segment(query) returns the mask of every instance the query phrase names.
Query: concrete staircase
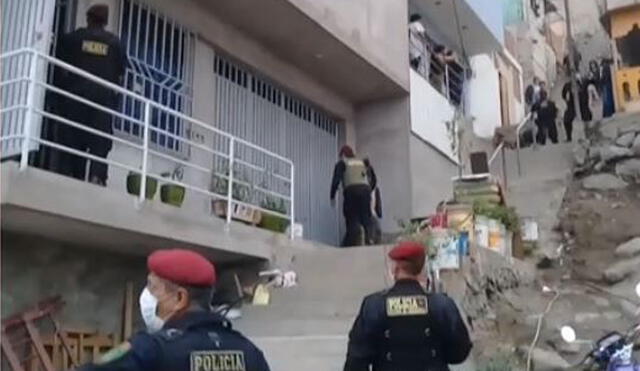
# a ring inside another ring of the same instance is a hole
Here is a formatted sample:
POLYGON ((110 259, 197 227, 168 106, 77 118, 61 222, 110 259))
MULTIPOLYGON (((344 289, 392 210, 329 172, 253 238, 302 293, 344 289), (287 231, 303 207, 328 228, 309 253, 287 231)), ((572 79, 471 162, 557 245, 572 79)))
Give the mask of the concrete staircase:
MULTIPOLYGON (((387 256, 388 246, 374 246, 344 249, 333 248, 296 240, 288 247, 283 247, 274 259, 274 265, 285 270, 294 270, 298 275, 298 287, 272 290, 270 305, 262 307, 246 305, 242 308, 243 316, 234 322, 235 326, 256 343, 263 351, 272 369, 282 371, 313 371, 342 370, 346 356, 348 333, 364 296, 391 286, 391 281, 387 274, 388 268, 387 256)), ((475 371, 472 359, 465 364, 451 369, 455 371, 475 371)))
POLYGON ((508 156, 507 166, 508 176, 507 201, 510 206, 514 206, 522 217, 532 217, 537 221, 539 229, 539 240, 537 254, 554 255, 559 245, 559 241, 553 229, 557 222, 557 216, 561 207, 573 164, 573 146, 570 142, 560 144, 548 144, 542 147, 521 149, 521 176, 518 175, 515 152, 511 152, 508 156))

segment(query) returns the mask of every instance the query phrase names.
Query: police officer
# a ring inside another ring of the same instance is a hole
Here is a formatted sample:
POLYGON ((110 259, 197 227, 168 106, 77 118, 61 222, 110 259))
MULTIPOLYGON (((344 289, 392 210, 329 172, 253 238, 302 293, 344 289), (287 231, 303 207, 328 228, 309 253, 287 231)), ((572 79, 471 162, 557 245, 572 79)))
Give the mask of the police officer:
POLYGON ((139 303, 142 316, 147 328, 146 332, 137 333, 131 340, 107 353, 98 363, 83 366, 81 370, 92 371, 140 371, 144 370, 167 371, 269 371, 269 367, 261 351, 240 333, 233 330, 230 323, 221 316, 210 311, 210 303, 216 278, 214 266, 206 259, 197 253, 187 250, 176 249, 155 251, 148 258, 147 263, 149 271, 146 288, 141 293, 139 303))
MULTIPOLYGON (((70 64, 115 84, 121 84, 127 63, 126 53, 119 39, 113 34, 105 30, 109 16, 109 8, 105 5, 99 4, 91 7, 86 13, 87 27, 79 29, 62 37, 58 49, 58 58, 70 64)), ((117 94, 112 90, 73 73, 60 69, 56 75, 57 85, 63 89, 108 109, 115 109, 117 105, 117 94)), ((59 111, 64 118, 108 134, 112 134, 112 115, 104 110, 97 109, 72 98, 61 96, 57 96, 59 111)), ((106 158, 112 147, 112 140, 59 122, 59 140, 63 145, 82 152, 87 152, 99 158, 106 158)), ((85 176, 86 158, 62 152, 60 156, 60 170, 63 174, 84 180, 85 176)), ((106 185, 108 167, 104 162, 91 161, 89 179, 93 184, 106 185)))
POLYGON ((458 364, 464 362, 472 347, 468 332, 454 302, 444 294, 427 294, 418 280, 425 263, 425 249, 421 244, 413 242, 402 242, 389 252, 389 256, 393 262, 394 286, 390 289, 367 296, 363 301, 358 315, 349 335, 349 340, 345 371, 365 371, 371 369, 377 371, 449 371, 448 364, 458 364))
POLYGON ((377 180, 372 168, 363 160, 356 157, 351 147, 345 144, 340 151, 340 159, 335 165, 330 195, 332 205, 335 205, 335 197, 340 184, 342 184, 343 192, 343 213, 345 218, 346 228, 346 233, 342 245, 345 246, 353 246, 358 245, 361 239, 361 230, 364 229, 365 240, 365 244, 371 244, 375 231, 375 224, 371 210, 371 191, 377 187, 377 180))

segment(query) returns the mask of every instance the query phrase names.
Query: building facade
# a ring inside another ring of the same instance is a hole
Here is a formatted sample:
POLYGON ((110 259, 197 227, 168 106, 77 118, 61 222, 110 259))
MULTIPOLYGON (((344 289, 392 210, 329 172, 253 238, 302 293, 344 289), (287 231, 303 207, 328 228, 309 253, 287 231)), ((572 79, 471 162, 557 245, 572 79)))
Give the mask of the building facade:
POLYGON ((616 1, 612 0, 604 3, 602 21, 611 39, 611 53, 613 57, 613 81, 616 109, 625 112, 640 112, 640 60, 637 46, 640 41, 640 2, 634 0, 624 1, 620 0, 616 1))
POLYGON ((346 2, 323 0, 2 0, 2 166, 3 311, 9 313, 52 293, 65 293, 69 311, 95 327, 112 329, 112 320, 99 320, 120 309, 120 291, 126 281, 144 284, 144 255, 155 249, 181 245, 201 251, 225 268, 270 262, 279 247, 297 245, 299 238, 326 246, 338 246, 344 228, 340 207, 333 208, 328 200, 331 177, 342 144, 352 145, 360 156, 369 158, 378 175, 383 203, 382 230, 391 233, 399 230, 399 221, 429 215, 439 201, 450 197, 450 180, 461 171, 460 130, 467 130, 488 138, 496 127, 516 123, 522 116, 522 69, 504 47, 502 10, 500 2, 465 0, 443 2, 432 0, 391 1, 357 0, 346 2), (58 174, 53 164, 61 150, 99 162, 88 154, 75 152, 57 142, 56 127, 79 125, 58 116, 52 95, 61 93, 53 78, 53 66, 79 74, 56 58, 59 36, 84 25, 86 9, 99 2, 110 7, 109 30, 121 38, 129 59, 123 87, 103 85, 120 96, 118 110, 107 110, 113 117, 113 148, 107 158, 109 177, 105 187, 58 174), (420 43, 422 64, 412 67, 408 21, 411 14, 420 14, 432 44, 420 43), (296 223, 289 236, 257 225, 256 210, 264 221, 270 216, 296 223), (436 59, 436 45, 455 55, 455 62, 436 59), (184 197, 178 204, 167 199, 175 190, 184 197), (38 256, 22 270, 31 255, 38 256))

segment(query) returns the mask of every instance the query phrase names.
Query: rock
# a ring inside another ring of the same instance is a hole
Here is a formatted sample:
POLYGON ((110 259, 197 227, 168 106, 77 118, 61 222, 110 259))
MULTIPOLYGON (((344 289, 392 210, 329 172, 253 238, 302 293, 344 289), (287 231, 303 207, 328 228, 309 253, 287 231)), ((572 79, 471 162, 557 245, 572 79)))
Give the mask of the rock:
POLYGON ((586 164, 588 157, 588 149, 581 145, 578 145, 574 147, 573 151, 574 159, 574 163, 578 166, 582 166, 586 164))
MULTIPOLYGON (((570 364, 556 352, 539 348, 534 348, 532 352, 532 362, 536 371, 541 370, 545 370, 549 371, 554 370, 563 370, 571 366, 570 364)), ((519 346, 516 352, 524 359, 526 359, 528 354, 529 348, 528 346, 519 346)))
POLYGON ((596 305, 600 307, 607 308, 611 306, 611 302, 608 299, 600 297, 592 297, 592 299, 596 305))
POLYGON ((640 236, 630 240, 618 246, 615 251, 616 256, 621 257, 632 257, 640 254, 640 236))
POLYGON ((633 156, 633 152, 631 149, 614 145, 605 146, 600 149, 600 158, 605 162, 610 162, 610 161, 626 157, 630 157, 633 156))
POLYGON ((609 321, 611 321, 616 320, 622 318, 622 313, 615 311, 608 311, 603 314, 603 316, 609 321))
POLYGON ((635 159, 630 159, 622 161, 616 165, 616 174, 624 179, 631 181, 638 182, 640 181, 640 159, 634 158, 635 159))
POLYGON ((628 148, 632 146, 636 137, 636 133, 634 132, 630 132, 623 134, 616 139, 615 143, 619 146, 628 148))
POLYGON ((582 323, 595 320, 601 317, 602 316, 598 313, 579 313, 575 314, 574 319, 575 323, 582 323))
POLYGON ((596 174, 588 177, 583 180, 583 188, 591 190, 606 190, 621 189, 627 187, 627 183, 617 177, 610 174, 596 174))
POLYGON ((597 161, 600 159, 600 148, 588 148, 587 151, 588 160, 597 161))
POLYGON ((637 135, 635 139, 631 146, 631 148, 635 155, 640 155, 640 135, 637 135))
POLYGON ((640 264, 640 258, 632 258, 634 259, 629 259, 615 263, 605 270, 603 274, 603 278, 606 283, 610 284, 614 284, 622 281, 628 277, 635 272, 637 268, 640 264))

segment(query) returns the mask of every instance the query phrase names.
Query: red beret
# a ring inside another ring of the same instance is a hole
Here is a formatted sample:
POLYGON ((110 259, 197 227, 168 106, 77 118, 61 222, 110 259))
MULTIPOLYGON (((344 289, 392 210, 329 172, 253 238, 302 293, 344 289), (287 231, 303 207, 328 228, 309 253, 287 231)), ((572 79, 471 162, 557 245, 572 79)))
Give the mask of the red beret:
POLYGON ((208 260, 201 255, 192 251, 183 249, 171 249, 169 250, 159 250, 152 253, 147 260, 147 264, 149 271, 164 279, 180 285, 206 287, 214 285, 216 281, 216 274, 214 265, 208 260))
POLYGON ((424 259, 426 254, 426 250, 424 246, 420 243, 412 241, 406 241, 400 243, 393 248, 388 255, 392 260, 403 260, 424 259))

